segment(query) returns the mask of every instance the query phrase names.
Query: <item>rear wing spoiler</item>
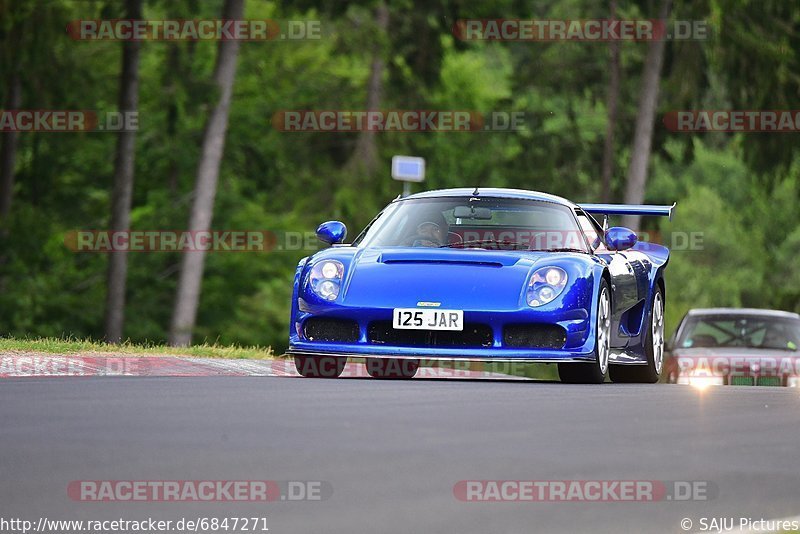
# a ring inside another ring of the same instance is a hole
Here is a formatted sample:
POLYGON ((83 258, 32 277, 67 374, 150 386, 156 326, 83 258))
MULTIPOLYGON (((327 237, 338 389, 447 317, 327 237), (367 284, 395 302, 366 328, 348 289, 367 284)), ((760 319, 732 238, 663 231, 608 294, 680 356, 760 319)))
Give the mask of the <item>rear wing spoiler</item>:
POLYGON ((671 221, 676 202, 671 205, 643 205, 621 204, 580 204, 579 207, 584 211, 591 214, 612 215, 629 215, 652 216, 667 216, 671 221))

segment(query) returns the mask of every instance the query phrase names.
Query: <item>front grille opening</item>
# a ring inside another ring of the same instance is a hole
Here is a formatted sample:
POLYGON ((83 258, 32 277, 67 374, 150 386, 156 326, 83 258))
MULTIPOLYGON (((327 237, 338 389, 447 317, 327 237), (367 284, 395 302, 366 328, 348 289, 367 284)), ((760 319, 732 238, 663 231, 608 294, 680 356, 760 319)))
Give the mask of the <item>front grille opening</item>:
POLYGON ((503 335, 503 342, 505 347, 512 348, 553 349, 562 349, 566 342, 566 332, 564 328, 558 325, 544 324, 518 324, 516 325, 508 325, 504 328, 503 335))
POLYGON ((739 385, 750 386, 754 385, 754 378, 747 376, 732 376, 730 379, 730 385, 739 385))
POLYGON ((757 379, 757 385, 762 386, 781 386, 782 382, 781 377, 775 376, 762 376, 757 379))
POLYGON ((489 325, 474 323, 466 323, 462 331, 405 330, 394 330, 391 321, 375 321, 369 324, 367 334, 368 342, 374 344, 383 344, 395 346, 413 346, 471 348, 491 347, 493 343, 493 331, 489 325))
POLYGON ((352 320, 318 317, 312 317, 305 321, 304 326, 304 335, 310 341, 337 342, 357 342, 359 338, 359 327, 357 322, 352 320))

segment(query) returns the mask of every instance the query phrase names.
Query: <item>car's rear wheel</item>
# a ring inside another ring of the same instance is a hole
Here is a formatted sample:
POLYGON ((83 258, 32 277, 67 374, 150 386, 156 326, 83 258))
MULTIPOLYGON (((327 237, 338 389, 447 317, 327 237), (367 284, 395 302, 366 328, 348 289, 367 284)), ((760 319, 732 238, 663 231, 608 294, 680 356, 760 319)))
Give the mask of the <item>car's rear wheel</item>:
POLYGON ((409 379, 414 377, 419 367, 419 360, 411 359, 381 358, 366 358, 366 369, 369 375, 374 378, 389 379, 409 379))
POLYGON ((664 360, 664 298, 661 290, 658 286, 654 295, 647 330, 645 345, 646 365, 624 366, 610 366, 610 377, 612 381, 620 383, 653 383, 657 382, 662 371, 664 360))
POLYGON ((307 378, 336 378, 340 376, 344 370, 346 363, 346 357, 324 356, 316 356, 318 357, 296 355, 294 358, 296 368, 299 374, 307 378))
POLYGON ((558 363, 558 370, 561 381, 567 383, 589 383, 598 384, 604 382, 609 366, 611 335, 611 299, 610 292, 607 282, 603 278, 600 285, 596 317, 596 327, 595 360, 590 363, 558 363))

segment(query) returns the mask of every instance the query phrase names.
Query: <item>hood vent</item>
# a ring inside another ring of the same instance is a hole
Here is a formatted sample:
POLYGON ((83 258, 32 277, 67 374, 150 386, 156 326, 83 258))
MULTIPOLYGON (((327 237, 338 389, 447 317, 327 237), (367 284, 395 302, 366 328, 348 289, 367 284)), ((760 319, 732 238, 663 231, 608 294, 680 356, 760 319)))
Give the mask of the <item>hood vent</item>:
POLYGON ((505 254, 487 251, 444 250, 436 249, 419 249, 421 250, 387 251, 381 253, 379 261, 385 264, 435 264, 484 266, 498 268, 505 266, 512 266, 520 260, 520 255, 505 254))
POLYGON ((468 265, 473 266, 478 265, 482 266, 499 268, 503 266, 501 262, 483 261, 457 260, 455 259, 425 259, 419 258, 417 259, 397 259, 383 260, 383 264, 437 264, 460 265, 468 265))

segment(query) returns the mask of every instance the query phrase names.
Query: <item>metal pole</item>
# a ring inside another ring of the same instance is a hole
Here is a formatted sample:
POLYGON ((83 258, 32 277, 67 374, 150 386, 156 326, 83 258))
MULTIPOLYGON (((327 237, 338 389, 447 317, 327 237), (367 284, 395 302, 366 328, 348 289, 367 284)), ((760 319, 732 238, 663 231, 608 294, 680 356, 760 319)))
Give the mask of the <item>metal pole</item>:
POLYGON ((403 192, 402 197, 406 197, 410 195, 410 183, 404 180, 403 185, 403 192))

